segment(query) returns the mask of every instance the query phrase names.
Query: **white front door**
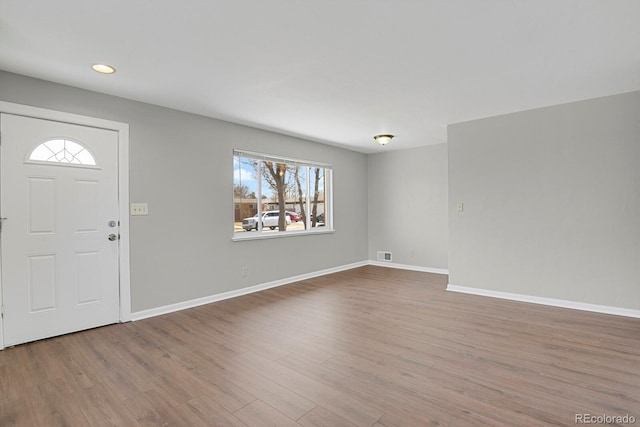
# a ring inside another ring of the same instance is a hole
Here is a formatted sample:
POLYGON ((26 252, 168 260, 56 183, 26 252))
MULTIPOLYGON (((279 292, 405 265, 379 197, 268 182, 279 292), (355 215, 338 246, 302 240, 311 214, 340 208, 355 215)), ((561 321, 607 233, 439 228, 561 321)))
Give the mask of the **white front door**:
POLYGON ((0 213, 3 218, 0 236, 4 345, 8 346, 113 323, 119 321, 118 223, 118 135, 115 131, 8 114, 0 114, 0 213))

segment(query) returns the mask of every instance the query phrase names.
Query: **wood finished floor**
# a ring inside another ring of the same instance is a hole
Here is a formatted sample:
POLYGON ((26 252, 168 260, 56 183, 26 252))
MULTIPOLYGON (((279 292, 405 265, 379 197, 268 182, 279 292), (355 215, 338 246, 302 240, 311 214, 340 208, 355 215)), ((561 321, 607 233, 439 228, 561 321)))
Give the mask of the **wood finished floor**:
POLYGON ((176 313, 125 324, 120 324, 50 339, 0 351, 0 426, 276 426, 502 426, 574 425, 575 414, 634 415, 640 425, 640 319, 597 314, 446 292, 446 276, 369 266, 309 280, 176 313))

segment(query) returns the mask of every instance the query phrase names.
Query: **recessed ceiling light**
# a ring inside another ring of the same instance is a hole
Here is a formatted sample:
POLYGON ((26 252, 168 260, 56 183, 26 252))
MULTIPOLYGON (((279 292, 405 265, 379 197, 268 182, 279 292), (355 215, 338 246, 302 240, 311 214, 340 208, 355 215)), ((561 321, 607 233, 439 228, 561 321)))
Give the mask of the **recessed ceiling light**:
POLYGON ((92 67, 94 71, 104 74, 111 74, 115 73, 116 69, 113 67, 109 65, 103 64, 93 64, 92 67))

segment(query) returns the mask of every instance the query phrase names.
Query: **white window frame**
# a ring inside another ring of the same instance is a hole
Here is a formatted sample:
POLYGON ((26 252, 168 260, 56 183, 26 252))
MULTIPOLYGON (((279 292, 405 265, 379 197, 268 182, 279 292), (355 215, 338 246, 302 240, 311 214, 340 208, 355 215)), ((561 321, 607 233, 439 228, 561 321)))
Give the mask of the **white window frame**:
POLYGON ((101 170, 101 169, 97 162, 97 159, 94 153, 82 142, 63 136, 46 139, 48 140, 36 144, 26 153, 24 163, 31 164, 36 164, 50 166, 56 166, 80 168, 101 170), (55 160, 40 160, 32 159, 32 156, 36 149, 53 140, 57 140, 68 141, 80 146, 88 152, 95 164, 74 163, 55 160))
MULTIPOLYGON (((232 240, 237 241, 279 238, 297 236, 334 233, 333 222, 333 166, 329 164, 313 161, 273 155, 238 149, 234 149, 232 159, 234 162, 236 157, 248 158, 260 161, 269 161, 306 167, 306 177, 307 193, 305 211, 306 217, 306 224, 310 224, 311 207, 310 188, 310 168, 322 168, 324 171, 324 191, 325 195, 324 200, 325 207, 324 208, 325 219, 324 226, 305 230, 280 231, 272 233, 263 233, 261 221, 258 221, 258 228, 257 232, 247 232, 241 233, 233 232, 232 240)), ((257 181, 256 200, 258 219, 262 214, 261 192, 262 190, 262 176, 261 171, 257 171, 256 177, 257 181)), ((235 203, 232 215, 235 214, 235 203)), ((232 216, 232 224, 236 218, 232 216)))

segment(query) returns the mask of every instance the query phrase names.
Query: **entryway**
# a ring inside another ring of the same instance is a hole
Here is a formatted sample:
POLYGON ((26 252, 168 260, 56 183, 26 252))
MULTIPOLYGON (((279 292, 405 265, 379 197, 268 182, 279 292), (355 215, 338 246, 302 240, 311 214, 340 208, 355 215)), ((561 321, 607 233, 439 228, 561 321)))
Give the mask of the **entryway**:
MULTIPOLYGON (((122 244, 123 228, 128 229, 127 200, 122 200, 120 180, 121 172, 122 126, 100 127, 3 112, 0 116, 0 192, 1 232, 0 237, 2 325, 0 348, 127 320, 130 315, 128 272, 128 239, 122 244), (123 273, 127 276, 122 284, 123 273), (123 272, 121 262, 126 264, 123 272)), ((104 125, 102 121, 94 119, 97 124, 104 125)))

